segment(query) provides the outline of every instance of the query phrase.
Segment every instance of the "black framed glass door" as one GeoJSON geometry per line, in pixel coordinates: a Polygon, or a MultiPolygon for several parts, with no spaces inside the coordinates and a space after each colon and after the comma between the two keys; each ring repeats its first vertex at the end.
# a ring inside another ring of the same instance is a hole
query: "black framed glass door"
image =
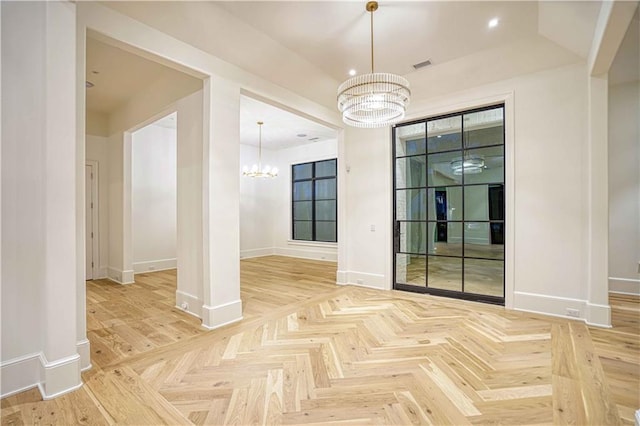
{"type": "Polygon", "coordinates": [[[394,174],[394,288],[399,289],[504,304],[504,244],[505,240],[504,169],[504,104],[431,118],[395,126],[393,130],[394,174]]]}

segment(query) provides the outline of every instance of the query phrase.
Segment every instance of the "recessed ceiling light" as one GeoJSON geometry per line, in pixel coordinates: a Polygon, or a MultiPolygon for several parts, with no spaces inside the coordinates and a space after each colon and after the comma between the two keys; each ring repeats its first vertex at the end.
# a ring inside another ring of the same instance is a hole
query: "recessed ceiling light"
{"type": "Polygon", "coordinates": [[[90,88],[94,87],[94,84],[92,82],[88,81],[87,82],[86,80],[85,85],[87,89],[90,88]]]}
{"type": "Polygon", "coordinates": [[[299,138],[305,137],[308,135],[306,134],[301,133],[296,135],[298,136],[296,137],[301,137],[299,138]]]}
{"type": "Polygon", "coordinates": [[[356,75],[356,71],[355,69],[351,69],[350,71],[349,69],[349,74],[350,76],[354,76],[356,75]]]}
{"type": "Polygon", "coordinates": [[[497,26],[499,22],[498,18],[493,18],[488,22],[488,26],[489,28],[493,28],[497,26]]]}

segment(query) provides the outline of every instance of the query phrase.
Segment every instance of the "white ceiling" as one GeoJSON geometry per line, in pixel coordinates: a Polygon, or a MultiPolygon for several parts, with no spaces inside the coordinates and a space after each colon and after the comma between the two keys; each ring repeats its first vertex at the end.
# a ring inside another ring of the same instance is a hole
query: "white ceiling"
{"type": "Polygon", "coordinates": [[[98,40],[89,33],[86,42],[86,79],[95,85],[86,91],[86,110],[109,115],[123,105],[136,94],[141,92],[160,78],[166,79],[168,84],[192,87],[197,87],[200,83],[194,78],[157,62],[149,60],[137,55],[98,40]]]}
{"type": "Polygon", "coordinates": [[[609,79],[609,84],[620,84],[640,80],[640,8],[638,8],[621,44],[608,75],[609,79]]]}
{"type": "MultiPolygon", "coordinates": [[[[405,1],[383,0],[374,15],[376,71],[402,74],[410,81],[415,98],[425,99],[525,74],[585,61],[591,46],[601,1],[405,1]],[[416,72],[411,65],[431,59],[433,64],[416,72]],[[491,30],[487,24],[494,17],[499,19],[499,25],[491,30]]],[[[365,10],[365,1],[302,1],[136,1],[110,1],[103,4],[266,80],[281,86],[329,108],[335,109],[336,88],[352,67],[361,73],[370,71],[369,13],[365,10]]]]}
{"type": "MultiPolygon", "coordinates": [[[[528,73],[587,60],[602,1],[403,1],[385,0],[374,14],[375,71],[399,73],[406,76],[411,83],[414,94],[423,99],[528,73]],[[417,71],[411,65],[430,59],[433,65],[417,71]],[[487,22],[498,17],[499,25],[490,29],[487,22]]],[[[103,4],[252,73],[335,110],[335,92],[339,83],[348,77],[348,71],[353,68],[362,73],[370,70],[369,14],[364,1],[224,1],[202,2],[114,1],[103,4]]],[[[241,143],[256,144],[258,119],[264,121],[265,148],[285,147],[305,142],[297,134],[312,135],[327,139],[335,137],[332,130],[250,98],[242,98],[241,143]]],[[[135,83],[137,66],[121,66],[122,59],[106,56],[104,61],[120,70],[122,74],[114,79],[135,87],[141,83],[135,83]]],[[[109,95],[117,93],[116,88],[109,88],[109,95]]],[[[141,73],[150,73],[140,66],[141,73]]]]}
{"type": "MultiPolygon", "coordinates": [[[[87,110],[109,115],[125,104],[133,97],[139,94],[155,80],[165,78],[168,84],[183,84],[185,80],[194,80],[190,76],[153,61],[98,40],[90,36],[86,42],[87,56],[86,79],[95,85],[86,91],[87,110]]],[[[292,113],[243,95],[241,99],[240,132],[240,143],[258,146],[258,130],[257,121],[263,121],[263,147],[267,149],[282,149],[305,144],[325,141],[336,138],[335,131],[312,121],[292,113]]],[[[152,124],[169,128],[176,128],[176,114],[171,114],[152,124]]]]}
{"type": "Polygon", "coordinates": [[[241,96],[240,109],[240,143],[249,145],[258,146],[259,136],[259,130],[258,121],[262,121],[262,143],[264,148],[271,149],[284,149],[310,143],[321,142],[336,139],[335,131],[305,118],[246,96],[241,96]]]}
{"type": "MultiPolygon", "coordinates": [[[[415,72],[412,65],[430,59],[433,64],[440,64],[482,50],[493,48],[521,38],[538,34],[538,3],[527,1],[508,2],[504,1],[449,1],[381,1],[378,9],[374,14],[374,42],[375,70],[403,75],[415,72]],[[499,25],[493,29],[488,28],[488,21],[495,17],[499,18],[499,25]]],[[[365,9],[366,2],[320,1],[241,1],[237,2],[215,2],[218,6],[263,32],[281,44],[307,59],[339,81],[348,77],[348,71],[353,68],[360,73],[370,72],[370,15],[365,9]]]]}

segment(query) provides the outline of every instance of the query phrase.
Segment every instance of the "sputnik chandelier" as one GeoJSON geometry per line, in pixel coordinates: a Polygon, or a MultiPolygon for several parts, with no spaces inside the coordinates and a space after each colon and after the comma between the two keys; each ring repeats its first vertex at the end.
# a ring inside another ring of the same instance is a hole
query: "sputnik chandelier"
{"type": "Polygon", "coordinates": [[[357,76],[347,80],[339,86],[337,98],[338,108],[342,115],[344,123],[351,126],[363,128],[376,128],[395,124],[404,118],[411,94],[408,81],[401,76],[389,73],[374,73],[373,13],[378,9],[378,1],[369,1],[366,5],[366,9],[370,14],[371,52],[371,73],[357,76]]]}
{"type": "Polygon", "coordinates": [[[266,164],[263,169],[261,164],[262,138],[262,125],[265,124],[261,121],[258,121],[257,123],[259,127],[259,134],[258,157],[258,163],[253,165],[250,169],[246,164],[243,168],[243,176],[255,178],[273,178],[277,176],[278,172],[277,166],[272,168],[266,164]]]}

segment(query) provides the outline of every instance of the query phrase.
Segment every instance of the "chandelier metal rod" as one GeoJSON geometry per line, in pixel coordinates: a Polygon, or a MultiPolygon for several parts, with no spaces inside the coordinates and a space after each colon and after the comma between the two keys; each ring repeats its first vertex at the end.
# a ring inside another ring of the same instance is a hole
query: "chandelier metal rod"
{"type": "Polygon", "coordinates": [[[374,42],[373,21],[373,10],[371,10],[370,13],[370,24],[371,52],[371,72],[373,75],[374,71],[374,42]]]}
{"type": "Polygon", "coordinates": [[[374,74],[374,36],[373,23],[374,21],[373,16],[374,12],[378,9],[378,5],[377,1],[369,1],[366,5],[366,10],[370,12],[370,36],[371,58],[371,73],[374,74]]]}

